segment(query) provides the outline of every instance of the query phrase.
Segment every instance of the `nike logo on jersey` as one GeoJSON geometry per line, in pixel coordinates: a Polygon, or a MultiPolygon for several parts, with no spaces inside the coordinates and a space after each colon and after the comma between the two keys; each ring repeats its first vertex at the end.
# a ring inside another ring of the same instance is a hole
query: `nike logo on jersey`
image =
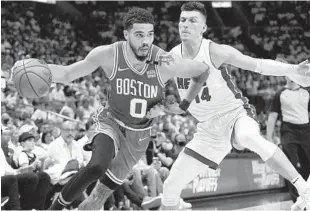
{"type": "Polygon", "coordinates": [[[122,71],[129,70],[129,68],[122,68],[118,67],[118,71],[122,71]]]}
{"type": "Polygon", "coordinates": [[[146,138],[139,138],[139,142],[143,141],[147,139],[149,139],[149,137],[144,137],[146,138]]]}

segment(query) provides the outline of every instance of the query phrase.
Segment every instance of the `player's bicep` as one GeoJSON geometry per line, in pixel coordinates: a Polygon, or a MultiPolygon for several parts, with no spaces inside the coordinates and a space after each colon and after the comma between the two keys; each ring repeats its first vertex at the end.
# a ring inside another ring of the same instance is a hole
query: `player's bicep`
{"type": "Polygon", "coordinates": [[[210,45],[211,57],[213,61],[213,58],[219,58],[223,64],[224,63],[229,64],[243,69],[246,70],[254,71],[256,68],[257,63],[257,59],[251,57],[243,54],[238,50],[230,46],[226,45],[214,44],[214,43],[210,45]]]}
{"type": "Polygon", "coordinates": [[[169,79],[177,76],[179,77],[188,78],[197,77],[209,70],[209,66],[206,64],[198,61],[187,59],[185,59],[175,54],[171,53],[166,53],[159,57],[159,60],[160,72],[164,82],[168,81],[169,79]]]}
{"type": "Polygon", "coordinates": [[[82,60],[72,64],[68,66],[68,77],[70,81],[83,77],[90,74],[96,70],[101,64],[100,59],[100,55],[102,60],[103,58],[103,50],[101,45],[100,47],[98,47],[89,52],[89,54],[82,60]]]}

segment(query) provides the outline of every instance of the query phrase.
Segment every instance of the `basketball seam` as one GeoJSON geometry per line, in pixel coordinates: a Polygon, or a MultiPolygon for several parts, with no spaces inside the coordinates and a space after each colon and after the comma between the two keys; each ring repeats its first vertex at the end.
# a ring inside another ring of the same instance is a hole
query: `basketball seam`
{"type": "Polygon", "coordinates": [[[22,96],[24,97],[24,95],[21,88],[21,82],[22,78],[25,73],[23,73],[20,78],[19,80],[18,87],[19,85],[19,90],[22,96]]]}
{"type": "MultiPolygon", "coordinates": [[[[28,66],[28,68],[35,67],[40,67],[44,68],[48,70],[51,70],[47,67],[46,67],[39,65],[34,65],[32,66],[28,66]]],[[[19,73],[21,70],[16,73],[15,74],[19,73]]],[[[25,68],[25,67],[24,66],[24,68],[25,68]]]]}
{"type": "Polygon", "coordinates": [[[26,76],[31,87],[36,95],[40,98],[41,97],[37,94],[32,85],[27,74],[26,68],[23,60],[24,69],[26,76]]]}
{"type": "MultiPolygon", "coordinates": [[[[23,66],[28,64],[33,61],[31,60],[26,63],[19,66],[14,67],[13,71],[13,73],[15,69],[20,67],[24,67],[23,66]]],[[[20,69],[19,73],[21,71],[20,69]]]]}
{"type": "Polygon", "coordinates": [[[48,82],[42,77],[36,73],[32,71],[28,71],[28,73],[32,73],[36,75],[40,78],[49,86],[50,86],[48,82]]]}

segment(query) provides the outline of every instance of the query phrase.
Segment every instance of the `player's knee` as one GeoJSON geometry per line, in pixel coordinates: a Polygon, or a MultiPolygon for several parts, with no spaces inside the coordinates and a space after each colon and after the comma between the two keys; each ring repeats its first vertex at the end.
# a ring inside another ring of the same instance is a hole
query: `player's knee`
{"type": "Polygon", "coordinates": [[[247,148],[248,143],[254,138],[260,136],[260,132],[259,127],[256,121],[253,119],[247,116],[241,116],[237,121],[235,125],[234,131],[234,135],[237,142],[238,143],[247,148]]]}
{"type": "Polygon", "coordinates": [[[241,138],[239,143],[243,146],[256,153],[265,161],[272,157],[275,152],[277,149],[278,148],[274,143],[270,142],[258,134],[252,134],[252,135],[242,139],[241,138]]]}
{"type": "Polygon", "coordinates": [[[109,136],[105,134],[98,134],[93,138],[94,146],[91,159],[85,168],[85,171],[89,174],[92,179],[97,179],[105,174],[106,171],[110,165],[112,160],[115,155],[115,148],[113,139],[109,136]]]}
{"type": "Polygon", "coordinates": [[[106,168],[105,168],[101,165],[98,163],[90,163],[85,167],[86,169],[86,171],[90,177],[92,177],[96,179],[100,178],[106,171],[106,168]]]}
{"type": "Polygon", "coordinates": [[[255,152],[261,157],[263,161],[265,161],[272,157],[277,149],[278,149],[277,145],[276,145],[273,143],[260,136],[261,137],[252,140],[250,148],[251,148],[251,150],[255,152]]]}
{"type": "Polygon", "coordinates": [[[45,183],[45,184],[50,182],[51,178],[50,177],[47,173],[43,172],[39,172],[38,175],[39,178],[41,183],[45,183]]]}
{"type": "Polygon", "coordinates": [[[235,136],[237,143],[243,146],[244,147],[248,148],[249,144],[253,138],[254,137],[258,135],[258,134],[253,133],[248,131],[242,131],[240,132],[235,136]]]}

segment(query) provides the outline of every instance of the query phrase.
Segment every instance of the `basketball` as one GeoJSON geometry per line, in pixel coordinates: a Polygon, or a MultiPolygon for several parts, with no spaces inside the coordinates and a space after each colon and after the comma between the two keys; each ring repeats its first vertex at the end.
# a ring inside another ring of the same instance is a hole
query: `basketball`
{"type": "Polygon", "coordinates": [[[39,98],[44,96],[48,94],[51,85],[52,77],[51,72],[46,63],[42,60],[36,59],[30,58],[32,59],[25,59],[20,61],[15,64],[12,70],[13,78],[12,78],[15,86],[19,94],[24,97],[29,98],[39,98]]]}

